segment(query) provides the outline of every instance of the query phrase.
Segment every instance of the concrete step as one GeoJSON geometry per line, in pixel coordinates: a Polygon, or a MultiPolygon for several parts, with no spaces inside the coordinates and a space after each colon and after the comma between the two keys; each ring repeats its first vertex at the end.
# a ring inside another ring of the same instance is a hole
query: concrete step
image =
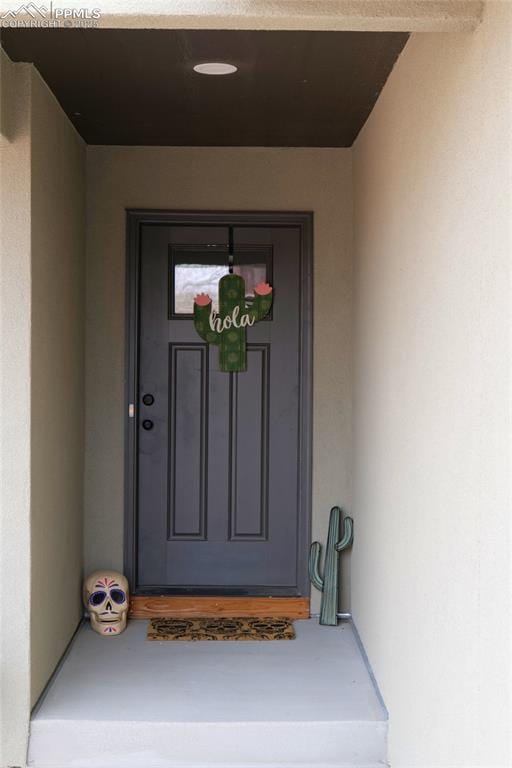
{"type": "Polygon", "coordinates": [[[104,639],[84,625],[31,721],[29,764],[32,768],[375,768],[387,765],[387,718],[349,623],[336,628],[319,627],[314,620],[296,622],[297,639],[292,641],[254,642],[146,642],[146,621],[131,621],[124,635],[104,639]]]}

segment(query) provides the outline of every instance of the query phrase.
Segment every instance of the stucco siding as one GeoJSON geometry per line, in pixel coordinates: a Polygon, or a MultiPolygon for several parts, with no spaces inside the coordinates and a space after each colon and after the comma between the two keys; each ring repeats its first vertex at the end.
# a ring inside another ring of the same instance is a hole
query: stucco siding
{"type": "Polygon", "coordinates": [[[85,146],[34,68],[25,64],[13,64],[1,53],[2,143],[0,187],[1,200],[0,363],[1,572],[0,589],[2,696],[1,765],[25,765],[30,710],[54,670],[81,617],[80,590],[82,566],[84,336],[85,168],[85,146]]]}
{"type": "Polygon", "coordinates": [[[85,225],[85,146],[37,71],[33,70],[32,81],[31,209],[32,277],[31,391],[31,472],[32,494],[31,562],[32,596],[31,602],[32,702],[37,699],[66,646],[81,616],[82,537],[83,531],[84,381],[85,225]]]}
{"type": "Polygon", "coordinates": [[[354,148],[355,331],[354,336],[354,511],[357,535],[352,557],[352,601],[355,620],[390,712],[390,761],[393,768],[505,768],[510,765],[510,563],[511,559],[510,450],[511,88],[511,6],[505,3],[487,3],[482,26],[472,35],[412,35],[354,148]]]}
{"type": "Polygon", "coordinates": [[[31,497],[30,474],[30,355],[31,307],[30,171],[30,104],[31,70],[28,65],[16,66],[0,51],[1,123],[0,207],[0,513],[0,655],[1,661],[0,698],[0,765],[24,765],[30,706],[30,505],[31,497]]]}

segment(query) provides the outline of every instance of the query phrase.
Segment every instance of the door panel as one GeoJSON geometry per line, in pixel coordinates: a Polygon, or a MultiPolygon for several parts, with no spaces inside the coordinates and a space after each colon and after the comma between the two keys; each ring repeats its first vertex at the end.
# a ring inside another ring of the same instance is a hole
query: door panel
{"type": "Polygon", "coordinates": [[[274,290],[274,305],[270,316],[247,330],[247,372],[226,374],[219,370],[217,346],[204,344],[195,331],[189,299],[209,285],[210,294],[227,265],[229,226],[166,225],[153,223],[140,226],[136,484],[135,551],[136,581],[133,587],[137,593],[293,595],[304,594],[304,508],[302,473],[302,446],[301,379],[304,375],[301,341],[303,325],[301,315],[301,231],[299,227],[233,226],[234,270],[245,277],[249,302],[255,284],[267,277],[274,290]]]}
{"type": "Polygon", "coordinates": [[[248,348],[247,365],[250,376],[239,375],[233,376],[230,386],[230,424],[231,444],[230,469],[230,519],[229,540],[264,540],[268,538],[268,491],[269,455],[270,344],[251,344],[248,348]]]}
{"type": "Polygon", "coordinates": [[[168,461],[169,481],[169,517],[168,540],[187,538],[206,540],[206,456],[208,356],[204,345],[193,345],[175,344],[171,342],[169,346],[169,363],[170,367],[169,384],[170,393],[169,436],[170,440],[168,461]]]}

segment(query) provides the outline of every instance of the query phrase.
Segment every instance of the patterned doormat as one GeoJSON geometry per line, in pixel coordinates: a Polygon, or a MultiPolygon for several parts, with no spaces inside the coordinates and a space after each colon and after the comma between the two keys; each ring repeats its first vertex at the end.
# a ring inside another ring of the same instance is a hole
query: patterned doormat
{"type": "Polygon", "coordinates": [[[240,641],[289,640],[296,639],[293,624],[288,618],[241,618],[154,618],[149,620],[147,639],[158,641],[240,641]]]}

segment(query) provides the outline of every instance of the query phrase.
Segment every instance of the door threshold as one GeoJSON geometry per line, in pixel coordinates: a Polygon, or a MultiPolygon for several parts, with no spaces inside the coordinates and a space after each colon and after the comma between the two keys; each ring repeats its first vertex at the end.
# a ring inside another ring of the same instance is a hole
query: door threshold
{"type": "Polygon", "coordinates": [[[129,616],[136,619],[166,617],[181,617],[185,618],[204,617],[284,617],[292,619],[308,619],[310,615],[310,599],[302,597],[256,597],[152,596],[136,596],[131,596],[129,616]]]}

